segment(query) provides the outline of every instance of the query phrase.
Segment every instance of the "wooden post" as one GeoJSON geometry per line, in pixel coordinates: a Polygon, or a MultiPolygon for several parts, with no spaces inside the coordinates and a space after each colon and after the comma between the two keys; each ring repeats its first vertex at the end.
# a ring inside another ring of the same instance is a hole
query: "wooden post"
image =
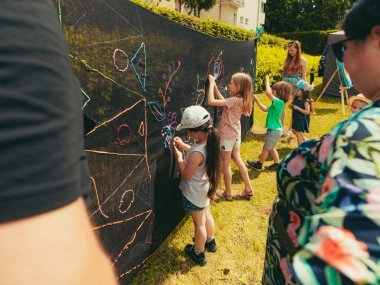
{"type": "Polygon", "coordinates": [[[345,97],[346,99],[347,105],[348,103],[348,89],[350,89],[350,87],[343,87],[342,85],[339,87],[341,96],[342,110],[342,114],[345,114],[344,99],[345,97]]]}
{"type": "Polygon", "coordinates": [[[322,96],[333,79],[335,75],[338,71],[338,67],[334,72],[332,76],[330,78],[326,85],[320,94],[317,99],[314,103],[314,107],[315,106],[322,96]]]}

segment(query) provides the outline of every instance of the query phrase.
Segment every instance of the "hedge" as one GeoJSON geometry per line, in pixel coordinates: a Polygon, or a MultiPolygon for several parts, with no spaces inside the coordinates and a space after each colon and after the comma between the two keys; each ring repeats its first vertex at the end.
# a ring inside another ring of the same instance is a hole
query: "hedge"
{"type": "MultiPolygon", "coordinates": [[[[190,28],[214,37],[235,41],[243,41],[252,40],[256,33],[243,28],[230,25],[218,21],[207,19],[202,19],[192,16],[185,15],[178,12],[173,9],[154,5],[148,4],[142,0],[130,0],[133,2],[153,12],[169,19],[177,23],[190,28]]],[[[281,37],[264,33],[258,44],[258,55],[256,65],[256,72],[255,91],[256,93],[264,91],[265,87],[264,78],[267,74],[271,79],[271,84],[282,79],[278,71],[282,68],[283,62],[286,56],[288,39],[291,39],[295,33],[281,34],[281,37]]],[[[317,71],[319,60],[319,56],[313,56],[303,52],[304,57],[308,60],[308,72],[313,68],[317,71]]],[[[297,32],[297,37],[302,43],[302,47],[304,52],[309,42],[306,36],[308,32],[304,32],[305,36],[302,39],[297,32]]],[[[324,48],[325,37],[319,45],[324,47],[314,54],[321,54],[324,48]]],[[[320,34],[328,35],[329,31],[321,31],[320,34]]]]}
{"type": "Polygon", "coordinates": [[[302,45],[302,51],[308,54],[313,55],[321,55],[324,49],[327,44],[328,35],[333,32],[335,32],[338,30],[326,30],[324,31],[300,31],[290,32],[276,33],[277,36],[289,39],[295,39],[300,41],[302,45]]]}

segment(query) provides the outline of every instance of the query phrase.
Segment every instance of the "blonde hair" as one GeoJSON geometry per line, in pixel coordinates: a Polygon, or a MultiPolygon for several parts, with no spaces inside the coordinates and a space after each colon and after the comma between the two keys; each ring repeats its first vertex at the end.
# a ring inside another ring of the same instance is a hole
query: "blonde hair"
{"type": "Polygon", "coordinates": [[[276,96],[280,99],[284,101],[286,104],[290,99],[292,94],[293,88],[291,84],[287,82],[283,81],[278,81],[280,82],[276,82],[272,87],[273,88],[271,89],[276,91],[276,96]]]}
{"type": "Polygon", "coordinates": [[[243,104],[242,113],[247,116],[250,116],[252,111],[252,96],[253,92],[252,89],[252,80],[250,76],[244,73],[236,73],[232,76],[232,80],[236,83],[235,84],[240,86],[240,89],[238,95],[240,95],[243,99],[243,104]]]}

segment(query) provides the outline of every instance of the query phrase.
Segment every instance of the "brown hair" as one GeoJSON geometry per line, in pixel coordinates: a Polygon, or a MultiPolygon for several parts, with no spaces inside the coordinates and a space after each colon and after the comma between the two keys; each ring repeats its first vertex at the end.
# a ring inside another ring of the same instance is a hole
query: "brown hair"
{"type": "Polygon", "coordinates": [[[310,91],[307,91],[300,89],[302,93],[302,99],[305,100],[309,100],[310,108],[310,113],[314,113],[314,106],[312,105],[312,101],[310,93],[310,91]]]}
{"type": "Polygon", "coordinates": [[[220,136],[218,130],[212,126],[212,120],[210,119],[209,121],[202,125],[198,127],[194,128],[188,128],[187,130],[194,132],[198,132],[200,131],[208,133],[206,146],[206,150],[207,154],[205,163],[207,176],[210,184],[210,188],[208,191],[207,195],[213,202],[215,194],[220,182],[222,171],[223,173],[222,165],[220,143],[220,136]]]}
{"type": "Polygon", "coordinates": [[[301,56],[302,52],[301,47],[301,43],[297,40],[295,40],[288,43],[288,48],[293,46],[297,51],[297,53],[293,58],[287,51],[287,56],[284,65],[284,73],[286,74],[290,72],[293,73],[298,73],[302,72],[301,56]]]}
{"type": "Polygon", "coordinates": [[[232,80],[236,83],[235,84],[240,86],[240,89],[239,94],[243,99],[243,104],[242,113],[247,116],[250,116],[252,111],[252,80],[250,76],[244,73],[236,73],[232,76],[232,80]]]}
{"type": "Polygon", "coordinates": [[[282,100],[286,103],[289,101],[292,95],[292,92],[293,88],[291,84],[287,82],[283,81],[278,81],[280,82],[276,82],[272,87],[273,88],[271,89],[276,91],[276,97],[277,97],[282,100]]]}

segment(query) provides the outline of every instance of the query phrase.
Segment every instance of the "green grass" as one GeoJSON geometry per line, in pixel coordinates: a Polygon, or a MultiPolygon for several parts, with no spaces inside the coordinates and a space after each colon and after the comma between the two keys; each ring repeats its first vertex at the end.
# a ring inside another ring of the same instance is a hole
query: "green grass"
{"type": "MultiPolygon", "coordinates": [[[[207,253],[208,264],[203,267],[196,266],[186,259],[183,252],[184,246],[191,241],[193,234],[193,224],[190,216],[186,216],[145,264],[131,284],[136,285],[146,284],[164,285],[227,284],[261,284],[261,277],[265,251],[268,216],[272,202],[276,195],[275,173],[265,171],[259,172],[249,169],[249,173],[255,192],[254,198],[250,201],[235,200],[231,202],[218,200],[210,206],[215,220],[215,235],[219,250],[215,253],[207,253]]],[[[316,105],[316,114],[311,117],[311,124],[309,138],[318,138],[330,130],[335,124],[349,115],[349,108],[345,106],[345,115],[342,114],[340,98],[322,98],[316,105]]],[[[261,152],[265,130],[264,126],[266,114],[255,105],[254,125],[243,141],[241,148],[241,155],[244,161],[257,158],[261,152]]],[[[287,138],[281,139],[276,147],[281,159],[298,145],[294,136],[291,139],[287,138]]],[[[236,194],[242,191],[244,187],[237,167],[233,165],[233,178],[232,193],[236,194]]],[[[311,94],[315,101],[321,90],[321,84],[322,78],[316,78],[316,87],[311,94]]],[[[264,94],[258,94],[259,98],[264,104],[269,105],[269,101],[264,94]]],[[[268,165],[273,162],[270,157],[263,165],[268,165]]],[[[290,113],[288,111],[286,126],[289,126],[290,113]]]]}

